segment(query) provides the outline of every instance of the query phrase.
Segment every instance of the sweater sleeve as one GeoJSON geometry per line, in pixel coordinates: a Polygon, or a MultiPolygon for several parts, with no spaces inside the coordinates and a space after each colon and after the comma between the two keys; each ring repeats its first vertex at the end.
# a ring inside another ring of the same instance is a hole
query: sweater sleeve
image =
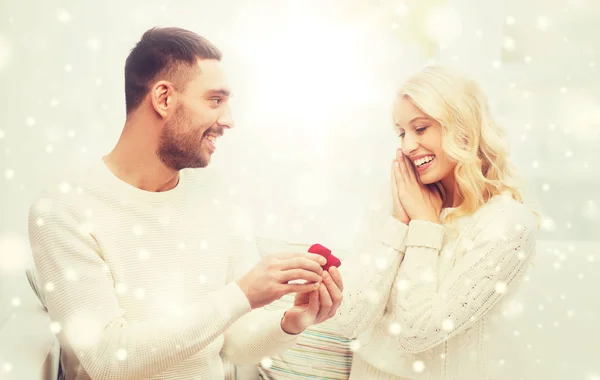
{"type": "Polygon", "coordinates": [[[250,305],[240,288],[234,282],[206,295],[202,302],[191,305],[176,315],[159,319],[131,322],[120,307],[112,276],[102,256],[102,251],[89,228],[82,224],[77,209],[54,197],[43,197],[31,207],[29,215],[29,236],[34,259],[43,286],[50,318],[60,329],[58,337],[62,346],[71,349],[92,379],[145,379],[158,374],[180,363],[208,345],[222,334],[239,318],[250,311],[250,305]]]}
{"type": "Polygon", "coordinates": [[[472,240],[458,238],[458,242],[463,246],[445,250],[443,254],[451,255],[453,249],[464,249],[465,253],[446,277],[440,282],[437,274],[438,262],[444,233],[441,225],[419,220],[411,220],[406,242],[407,246],[405,258],[398,272],[398,284],[395,304],[396,318],[401,328],[397,340],[403,351],[414,353],[425,351],[464,331],[495,305],[507,291],[514,289],[521,281],[526,265],[535,253],[535,234],[537,226],[533,213],[514,212],[509,209],[495,216],[495,220],[482,228],[472,240]]]}
{"type": "Polygon", "coordinates": [[[367,215],[365,226],[357,238],[351,250],[351,254],[344,260],[340,272],[344,281],[343,300],[333,321],[344,336],[353,339],[365,331],[382,316],[389,298],[391,288],[402,260],[405,247],[404,243],[408,227],[383,211],[369,211],[367,215]]]}
{"type": "MultiPolygon", "coordinates": [[[[256,364],[266,357],[272,356],[293,346],[297,340],[297,336],[288,334],[281,329],[281,321],[285,311],[269,310],[258,308],[243,316],[230,327],[225,333],[225,338],[222,353],[232,364],[256,364]]],[[[257,245],[252,236],[251,230],[240,210],[233,210],[234,215],[230,220],[239,222],[231,227],[234,232],[232,239],[233,247],[229,265],[228,282],[236,281],[253,267],[260,259],[257,245]]]]}

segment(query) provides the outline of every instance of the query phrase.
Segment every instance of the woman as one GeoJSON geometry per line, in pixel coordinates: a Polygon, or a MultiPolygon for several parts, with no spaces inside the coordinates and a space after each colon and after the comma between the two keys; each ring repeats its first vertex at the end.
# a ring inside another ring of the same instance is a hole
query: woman
{"type": "MultiPolygon", "coordinates": [[[[350,380],[444,379],[497,379],[503,366],[510,365],[510,349],[499,332],[503,322],[502,306],[518,286],[535,251],[535,238],[538,227],[536,214],[524,204],[514,181],[515,172],[510,162],[504,133],[492,119],[486,100],[478,85],[463,76],[441,67],[428,67],[411,78],[400,88],[394,108],[394,121],[401,143],[392,166],[392,197],[374,212],[356,251],[370,254],[349,260],[341,270],[346,284],[342,306],[336,318],[346,337],[357,338],[350,380]]],[[[335,277],[340,275],[334,268],[331,274],[335,277]]]]}

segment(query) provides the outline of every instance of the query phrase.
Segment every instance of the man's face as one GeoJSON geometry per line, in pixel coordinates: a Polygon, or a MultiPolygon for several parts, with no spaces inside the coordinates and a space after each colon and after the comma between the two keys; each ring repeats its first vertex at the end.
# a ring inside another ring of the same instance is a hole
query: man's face
{"type": "Polygon", "coordinates": [[[168,166],[176,170],[187,168],[199,168],[207,166],[214,151],[217,138],[223,135],[224,130],[233,127],[229,104],[230,91],[218,60],[198,60],[199,73],[188,82],[184,90],[178,94],[177,106],[173,115],[169,116],[161,133],[158,154],[161,160],[168,166]]]}

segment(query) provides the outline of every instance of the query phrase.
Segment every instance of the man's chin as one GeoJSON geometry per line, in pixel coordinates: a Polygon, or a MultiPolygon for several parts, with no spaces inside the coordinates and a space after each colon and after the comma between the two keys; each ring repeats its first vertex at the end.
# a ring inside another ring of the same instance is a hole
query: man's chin
{"type": "Polygon", "coordinates": [[[197,169],[204,168],[208,166],[210,162],[210,160],[204,160],[202,161],[196,162],[193,164],[187,167],[187,168],[192,169],[197,169]]]}
{"type": "Polygon", "coordinates": [[[206,167],[210,164],[211,160],[211,156],[212,155],[208,154],[203,157],[200,157],[196,160],[191,168],[202,168],[206,167]]]}
{"type": "Polygon", "coordinates": [[[176,170],[191,169],[197,169],[207,167],[210,162],[210,157],[197,157],[193,159],[192,159],[182,162],[180,162],[179,168],[176,170]]]}

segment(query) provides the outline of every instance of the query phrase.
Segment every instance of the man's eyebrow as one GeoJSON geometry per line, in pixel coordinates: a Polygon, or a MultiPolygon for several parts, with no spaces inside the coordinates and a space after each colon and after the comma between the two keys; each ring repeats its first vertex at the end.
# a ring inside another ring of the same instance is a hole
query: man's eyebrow
{"type": "Polygon", "coordinates": [[[226,89],[214,89],[207,91],[206,95],[211,96],[219,95],[221,96],[230,97],[232,96],[231,91],[230,91],[226,89]]]}

